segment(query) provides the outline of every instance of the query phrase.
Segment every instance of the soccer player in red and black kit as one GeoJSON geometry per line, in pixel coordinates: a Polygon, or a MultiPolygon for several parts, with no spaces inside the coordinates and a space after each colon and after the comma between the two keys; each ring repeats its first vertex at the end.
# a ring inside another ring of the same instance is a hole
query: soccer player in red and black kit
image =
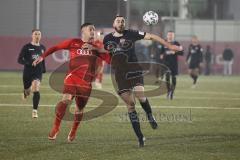
{"type": "MultiPolygon", "coordinates": [[[[166,66],[170,69],[170,73],[168,73],[166,74],[167,88],[168,91],[167,98],[171,100],[173,99],[174,89],[175,91],[177,81],[176,77],[178,74],[178,57],[179,55],[183,55],[185,53],[182,51],[178,51],[178,52],[171,50],[168,48],[163,46],[162,48],[161,46],[160,58],[166,66]],[[171,79],[171,84],[170,81],[170,77],[171,79]],[[169,85],[172,84],[171,86],[169,85]]],[[[168,31],[167,34],[167,42],[168,42],[175,45],[180,46],[181,46],[180,43],[175,40],[175,33],[172,31],[168,31]]]]}
{"type": "Polygon", "coordinates": [[[134,96],[139,100],[142,107],[146,113],[151,126],[155,130],[158,126],[154,117],[153,116],[151,107],[148,100],[144,94],[144,89],[143,76],[141,70],[133,73],[129,67],[129,73],[132,72],[132,77],[127,77],[127,75],[121,71],[121,67],[127,69],[125,65],[120,63],[122,62],[121,57],[124,56],[128,57],[128,63],[138,63],[137,55],[135,54],[134,45],[136,41],[141,39],[152,40],[156,41],[164,45],[173,50],[181,50],[180,48],[174,45],[169,44],[163,39],[156,35],[139,31],[129,30],[125,30],[125,18],[122,16],[118,16],[114,19],[113,26],[115,31],[105,36],[103,41],[105,49],[109,51],[112,56],[111,66],[115,69],[115,76],[117,84],[118,89],[118,93],[125,103],[127,107],[130,120],[135,133],[137,135],[139,143],[139,147],[144,147],[144,137],[141,131],[138,117],[137,113],[135,109],[135,105],[134,96]],[[115,56],[120,58],[119,60],[114,58],[115,56]]]}
{"type": "Polygon", "coordinates": [[[26,99],[28,95],[29,97],[31,90],[33,93],[33,97],[32,102],[33,100],[33,105],[32,118],[36,118],[39,116],[38,115],[37,111],[40,99],[40,91],[39,93],[40,88],[40,84],[42,77],[42,73],[45,73],[45,65],[44,61],[33,68],[32,64],[34,60],[35,60],[45,52],[45,46],[41,44],[40,45],[41,35],[41,31],[38,29],[33,29],[32,32],[32,41],[29,43],[23,46],[18,58],[18,63],[24,65],[23,76],[23,82],[24,88],[23,95],[23,99],[26,99]]]}
{"type": "Polygon", "coordinates": [[[192,41],[190,45],[189,46],[189,52],[186,60],[189,65],[189,73],[192,79],[193,79],[193,83],[192,88],[195,88],[196,86],[197,81],[200,71],[200,70],[203,65],[203,49],[199,43],[197,36],[193,36],[191,41],[192,41]]]}
{"type": "Polygon", "coordinates": [[[63,118],[66,111],[68,104],[69,106],[75,97],[76,106],[73,125],[68,136],[68,142],[73,141],[75,138],[77,129],[83,116],[83,110],[86,105],[92,89],[91,83],[94,79],[95,75],[96,61],[98,57],[108,62],[108,64],[110,60],[110,56],[105,52],[104,48],[99,48],[94,44],[94,40],[95,28],[93,24],[89,23],[84,23],[81,27],[81,39],[73,39],[67,40],[53,47],[48,50],[39,58],[33,63],[34,66],[40,62],[49,55],[55,52],[55,51],[65,49],[70,51],[70,57],[69,70],[64,80],[64,84],[63,97],[61,101],[57,104],[56,109],[56,115],[52,129],[48,135],[49,140],[55,140],[57,135],[59,131],[61,121],[63,118]]]}

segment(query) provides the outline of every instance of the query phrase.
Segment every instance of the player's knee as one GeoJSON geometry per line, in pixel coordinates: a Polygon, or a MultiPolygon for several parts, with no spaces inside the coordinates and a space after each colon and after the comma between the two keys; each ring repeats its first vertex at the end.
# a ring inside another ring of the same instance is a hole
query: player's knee
{"type": "Polygon", "coordinates": [[[72,102],[72,100],[70,99],[62,99],[61,102],[65,104],[70,105],[72,102]]]}
{"type": "Polygon", "coordinates": [[[62,102],[68,104],[70,104],[72,102],[73,96],[69,94],[64,94],[62,98],[62,102]]]}
{"type": "Polygon", "coordinates": [[[138,86],[134,87],[134,94],[136,98],[140,100],[141,99],[145,97],[144,94],[144,87],[142,86],[138,86]]]}
{"type": "Polygon", "coordinates": [[[141,100],[141,102],[146,100],[146,98],[143,91],[137,91],[139,92],[135,92],[135,96],[140,102],[141,100]]]}
{"type": "Polygon", "coordinates": [[[40,87],[40,81],[38,80],[34,80],[32,83],[32,87],[31,88],[32,92],[36,92],[39,91],[40,87]]]}
{"type": "Polygon", "coordinates": [[[128,111],[128,112],[132,112],[135,111],[135,104],[133,105],[127,105],[128,111]]]}

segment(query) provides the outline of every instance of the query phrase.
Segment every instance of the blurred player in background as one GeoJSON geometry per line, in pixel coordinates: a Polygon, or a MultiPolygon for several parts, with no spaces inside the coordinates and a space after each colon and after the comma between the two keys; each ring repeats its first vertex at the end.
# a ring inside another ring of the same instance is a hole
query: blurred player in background
{"type": "Polygon", "coordinates": [[[193,79],[193,83],[192,88],[195,88],[196,86],[197,80],[201,70],[201,68],[203,65],[203,49],[199,43],[197,36],[193,36],[191,42],[191,44],[189,46],[189,51],[186,60],[189,66],[189,73],[192,79],[193,79]]]}
{"type": "Polygon", "coordinates": [[[33,29],[32,32],[32,41],[23,46],[18,58],[18,63],[24,65],[23,76],[23,83],[24,87],[23,94],[23,99],[25,99],[29,96],[31,91],[32,91],[33,95],[32,102],[33,100],[33,105],[32,118],[36,118],[38,117],[38,113],[37,112],[40,99],[40,94],[39,89],[40,91],[40,85],[42,78],[42,73],[46,73],[45,67],[45,63],[44,61],[38,64],[37,66],[33,67],[32,64],[34,60],[35,60],[45,52],[45,46],[41,44],[40,45],[41,35],[41,31],[38,29],[33,29]]]}
{"type": "MultiPolygon", "coordinates": [[[[171,50],[168,48],[164,46],[161,49],[160,55],[160,59],[162,59],[164,64],[170,69],[170,73],[168,73],[166,74],[167,88],[168,91],[167,98],[171,100],[173,99],[174,90],[175,90],[177,82],[176,76],[178,75],[178,57],[179,55],[183,55],[185,53],[182,51],[175,51],[171,50]],[[170,79],[171,77],[171,81],[170,83],[170,79]],[[171,84],[173,85],[170,85],[171,84]]],[[[167,42],[169,42],[171,44],[182,47],[183,46],[180,46],[179,42],[175,41],[175,33],[172,31],[168,31],[167,34],[167,42]]]]}
{"type": "Polygon", "coordinates": [[[230,45],[226,45],[224,50],[222,54],[223,61],[224,67],[223,73],[225,76],[228,75],[232,75],[232,68],[234,56],[234,54],[232,50],[229,46],[230,45]]]}
{"type": "MultiPolygon", "coordinates": [[[[153,40],[158,42],[166,46],[172,50],[181,50],[177,46],[169,44],[163,39],[156,35],[139,31],[129,30],[125,30],[125,18],[122,16],[116,16],[114,20],[113,25],[115,31],[105,36],[103,41],[105,49],[109,51],[112,56],[112,67],[118,67],[115,72],[115,76],[118,88],[118,93],[127,106],[129,117],[132,124],[133,129],[138,139],[139,143],[139,147],[144,147],[144,137],[141,130],[138,116],[135,107],[135,97],[138,99],[142,107],[146,113],[148,120],[152,128],[155,129],[158,127],[157,123],[152,113],[151,107],[147,98],[144,94],[144,88],[143,75],[141,69],[137,72],[132,73],[131,67],[129,70],[133,75],[132,77],[126,77],[127,75],[119,70],[125,67],[126,64],[121,64],[121,59],[114,59],[115,55],[119,58],[123,57],[123,56],[128,58],[128,63],[138,63],[137,55],[135,53],[135,41],[143,39],[149,40],[153,40]],[[122,57],[118,57],[119,54],[122,57]]],[[[138,65],[135,66],[138,67],[138,65]]]]}
{"type": "Polygon", "coordinates": [[[213,56],[210,45],[207,45],[206,47],[206,51],[204,56],[205,62],[205,75],[210,75],[211,73],[211,68],[212,54],[213,56]]]}
{"type": "MultiPolygon", "coordinates": [[[[104,61],[101,59],[97,59],[96,72],[95,79],[94,83],[96,88],[98,89],[102,89],[102,84],[103,76],[105,61],[104,61]]],[[[103,33],[102,31],[98,31],[96,35],[95,42],[95,46],[96,44],[99,48],[103,48],[103,33]]]]}
{"type": "Polygon", "coordinates": [[[87,102],[91,92],[92,87],[91,84],[95,77],[96,61],[98,57],[103,59],[109,62],[110,58],[108,54],[106,54],[104,48],[98,48],[98,46],[94,44],[95,28],[92,23],[84,23],[81,27],[81,39],[72,39],[64,41],[55,46],[54,46],[49,49],[40,57],[32,64],[35,66],[48,56],[56,51],[64,49],[69,50],[69,54],[70,60],[69,65],[69,69],[64,80],[64,86],[62,100],[57,104],[56,109],[56,114],[53,126],[48,136],[49,140],[55,140],[59,131],[61,122],[65,114],[67,107],[71,105],[73,99],[75,99],[76,104],[73,124],[68,136],[68,141],[70,142],[74,140],[76,136],[77,129],[83,116],[83,110],[87,102]]]}

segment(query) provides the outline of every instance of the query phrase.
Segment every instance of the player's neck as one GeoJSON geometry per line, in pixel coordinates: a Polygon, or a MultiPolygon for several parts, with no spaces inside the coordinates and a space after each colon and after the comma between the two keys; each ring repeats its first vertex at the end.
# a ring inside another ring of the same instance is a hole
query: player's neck
{"type": "Polygon", "coordinates": [[[82,41],[85,42],[92,42],[95,41],[91,38],[87,38],[83,36],[82,37],[82,41]]]}
{"type": "Polygon", "coordinates": [[[115,31],[113,34],[114,37],[119,37],[123,36],[123,33],[118,33],[120,32],[115,31]]]}
{"type": "Polygon", "coordinates": [[[36,46],[40,46],[40,42],[36,42],[32,41],[31,44],[36,46]]]}

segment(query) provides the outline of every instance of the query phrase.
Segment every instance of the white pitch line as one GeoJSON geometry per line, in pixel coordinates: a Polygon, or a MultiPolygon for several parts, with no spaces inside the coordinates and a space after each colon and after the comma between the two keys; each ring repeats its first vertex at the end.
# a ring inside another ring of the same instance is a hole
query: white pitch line
{"type": "MultiPolygon", "coordinates": [[[[202,91],[194,90],[189,88],[189,90],[183,89],[185,90],[181,90],[177,89],[176,92],[179,93],[177,92],[183,93],[198,94],[214,94],[221,95],[219,94],[224,95],[233,95],[240,96],[240,93],[227,92],[223,92],[219,91],[220,92],[208,91],[202,91]]],[[[23,86],[21,85],[0,85],[0,88],[23,88],[23,86]]],[[[40,88],[46,89],[53,90],[50,86],[43,85],[42,84],[40,88]]]]}
{"type": "MultiPolygon", "coordinates": [[[[21,93],[0,93],[0,96],[20,96],[23,94],[21,93]]],[[[58,93],[41,93],[41,95],[55,96],[58,96],[62,94],[58,93]]]]}
{"type": "MultiPolygon", "coordinates": [[[[173,98],[176,99],[180,99],[181,101],[181,99],[185,100],[183,99],[190,100],[227,100],[225,101],[229,100],[233,100],[236,101],[240,100],[240,97],[193,97],[195,96],[190,97],[184,96],[186,97],[181,96],[177,96],[173,98]]],[[[20,96],[23,94],[19,93],[0,93],[0,96],[20,96]]],[[[59,93],[41,93],[42,96],[61,96],[61,94],[59,93]]],[[[166,95],[162,95],[160,96],[156,97],[152,97],[150,98],[157,99],[166,99],[165,96],[166,95]]],[[[91,97],[89,98],[93,98],[95,97],[91,97]]],[[[104,96],[103,94],[102,96],[104,96]]],[[[105,96],[107,96],[106,94],[105,96]]]]}
{"type": "MultiPolygon", "coordinates": [[[[240,110],[240,106],[239,108],[237,107],[222,107],[224,108],[220,107],[205,107],[199,106],[195,107],[189,106],[152,106],[152,108],[157,109],[204,109],[221,110],[240,110]]],[[[14,107],[32,107],[32,105],[28,104],[0,104],[0,107],[11,107],[9,106],[14,107]]],[[[40,106],[45,107],[54,107],[57,105],[55,104],[42,104],[38,106],[42,107],[40,106]]],[[[126,108],[126,106],[122,105],[118,105],[117,108],[126,108]]],[[[95,108],[97,107],[92,107],[88,106],[90,107],[87,106],[86,108],[95,108]]],[[[140,106],[136,106],[136,108],[141,108],[140,106]]]]}
{"type": "Polygon", "coordinates": [[[189,90],[176,90],[177,94],[178,92],[183,93],[200,94],[210,94],[225,95],[236,95],[240,96],[240,93],[225,92],[221,92],[207,91],[201,91],[193,90],[195,91],[189,90]]]}
{"type": "MultiPolygon", "coordinates": [[[[23,85],[0,85],[0,88],[23,88],[23,85]]],[[[45,86],[40,86],[40,88],[50,88],[51,90],[51,87],[47,86],[43,85],[45,86]]]]}

